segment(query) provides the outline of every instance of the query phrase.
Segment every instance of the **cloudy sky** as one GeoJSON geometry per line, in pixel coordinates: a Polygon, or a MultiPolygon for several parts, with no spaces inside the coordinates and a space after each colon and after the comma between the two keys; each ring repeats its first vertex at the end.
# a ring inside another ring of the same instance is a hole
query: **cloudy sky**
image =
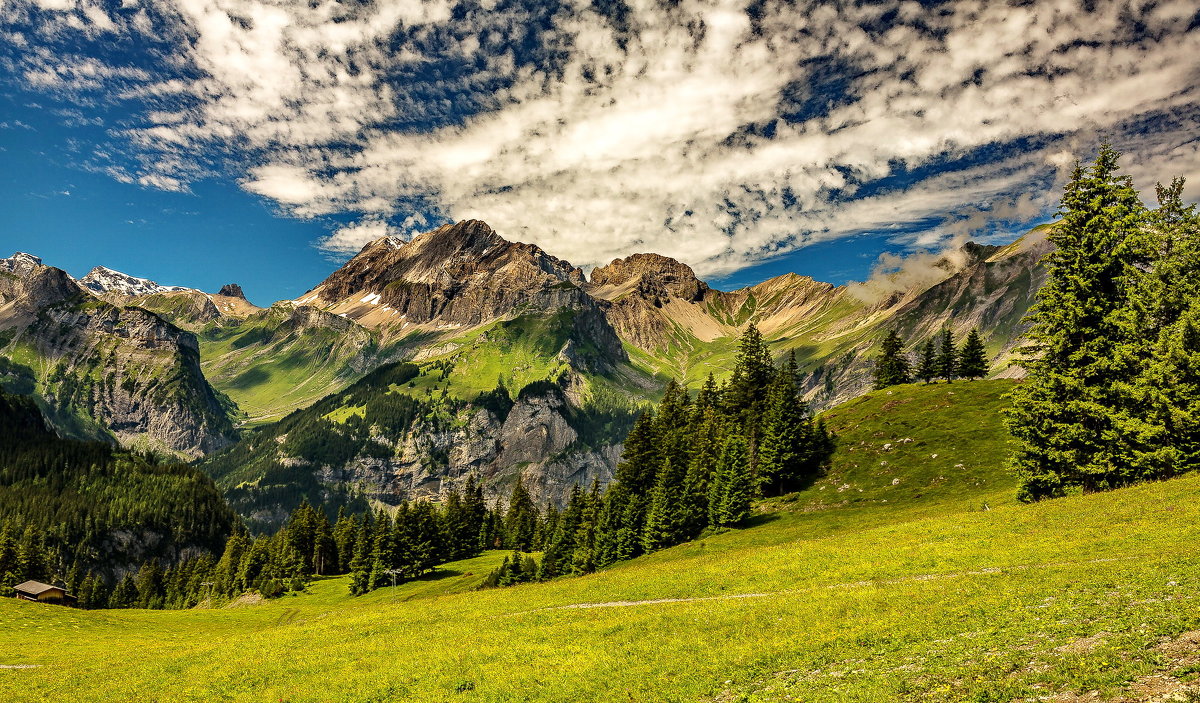
{"type": "Polygon", "coordinates": [[[1156,181],[1187,175],[1191,200],[1200,195],[1200,18],[1195,2],[1049,2],[843,3],[709,0],[533,2],[422,0],[0,0],[0,250],[27,249],[78,275],[97,263],[169,283],[206,287],[239,280],[257,302],[297,296],[371,239],[386,235],[406,237],[452,220],[482,218],[509,239],[532,242],[583,267],[641,250],[673,255],[727,288],[791,270],[836,282],[864,278],[880,254],[939,249],[966,237],[999,242],[1052,215],[1064,171],[1108,137],[1125,153],[1124,165],[1147,193],[1156,181]]]}

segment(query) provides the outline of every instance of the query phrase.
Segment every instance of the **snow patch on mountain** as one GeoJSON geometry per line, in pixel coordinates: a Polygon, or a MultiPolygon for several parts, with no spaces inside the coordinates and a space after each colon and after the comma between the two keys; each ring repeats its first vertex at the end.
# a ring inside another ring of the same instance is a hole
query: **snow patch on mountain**
{"type": "Polygon", "coordinates": [[[12,257],[5,259],[0,259],[0,272],[12,274],[22,278],[35,269],[42,265],[42,259],[36,256],[22,252],[16,252],[12,257]]]}
{"type": "Polygon", "coordinates": [[[163,286],[151,280],[132,276],[98,265],[78,282],[93,293],[116,293],[129,296],[151,295],[156,293],[190,291],[194,289],[177,286],[163,286]]]}

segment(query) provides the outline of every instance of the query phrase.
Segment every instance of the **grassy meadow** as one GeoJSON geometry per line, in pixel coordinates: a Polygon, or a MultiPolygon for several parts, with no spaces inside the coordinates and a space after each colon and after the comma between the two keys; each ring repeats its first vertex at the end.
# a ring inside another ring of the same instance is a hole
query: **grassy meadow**
{"type": "Polygon", "coordinates": [[[997,414],[1006,382],[978,382],[880,391],[828,414],[842,441],[831,475],[800,494],[766,501],[746,529],[716,534],[584,577],[485,591],[472,590],[505,555],[499,551],[450,565],[422,580],[352,598],[345,578],[316,580],[305,593],[251,605],[183,611],[79,611],[0,598],[0,701],[202,701],[980,701],[1069,700],[1094,691],[1100,698],[1139,695],[1149,683],[1179,691],[1200,673],[1198,651],[1179,635],[1200,629],[1200,476],[1023,506],[1013,501],[997,414]],[[962,425],[921,424],[922,415],[962,425]]]}

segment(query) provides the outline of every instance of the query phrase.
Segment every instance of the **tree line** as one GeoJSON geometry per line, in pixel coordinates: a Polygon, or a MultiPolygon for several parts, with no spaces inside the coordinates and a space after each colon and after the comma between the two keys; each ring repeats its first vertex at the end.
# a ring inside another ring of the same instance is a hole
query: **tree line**
{"type": "Polygon", "coordinates": [[[1194,206],[1183,204],[1183,178],[1156,187],[1157,208],[1145,207],[1129,176],[1119,173],[1119,154],[1106,142],[1088,168],[1078,164],[1064,190],[1056,221],[1048,235],[1055,248],[1045,259],[1048,277],[1027,320],[1031,325],[1023,362],[1028,378],[1015,390],[1007,424],[1018,445],[1011,464],[1021,479],[1019,498],[1026,500],[1109,489],[1145,480],[1166,478],[1200,468],[1200,218],[1194,206]]]}
{"type": "Polygon", "coordinates": [[[896,331],[889,331],[881,344],[881,350],[873,367],[874,389],[880,389],[921,380],[928,384],[940,378],[950,383],[957,378],[976,379],[988,375],[989,361],[983,341],[977,329],[971,329],[961,346],[956,345],[952,330],[945,328],[931,337],[920,347],[916,364],[904,350],[907,345],[896,331]]]}
{"type": "Polygon", "coordinates": [[[739,526],[749,519],[752,499],[795,491],[812,483],[825,470],[833,453],[834,439],[820,420],[815,420],[801,394],[798,368],[793,354],[777,366],[759,330],[752,324],[741,338],[732,375],[719,386],[711,374],[694,397],[676,381],[670,381],[656,410],[641,413],[627,438],[612,484],[603,493],[596,482],[588,491],[577,485],[562,512],[550,506],[540,515],[521,484],[516,487],[505,520],[513,554],[488,579],[487,585],[500,585],[594,571],[598,568],[691,540],[707,532],[739,526]],[[540,564],[523,553],[543,550],[540,564]]]}

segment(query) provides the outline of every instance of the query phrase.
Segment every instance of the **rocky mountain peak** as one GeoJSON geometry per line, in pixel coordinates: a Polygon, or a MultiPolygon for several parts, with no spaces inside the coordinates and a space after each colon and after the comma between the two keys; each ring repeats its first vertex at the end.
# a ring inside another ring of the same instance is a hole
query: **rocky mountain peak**
{"type": "Polygon", "coordinates": [[[239,284],[232,283],[224,285],[218,292],[218,295],[229,297],[239,298],[245,300],[245,296],[243,290],[239,284]]]}
{"type": "Polygon", "coordinates": [[[596,288],[617,288],[637,283],[639,288],[660,289],[664,292],[687,301],[700,300],[708,290],[708,286],[697,278],[691,267],[670,257],[652,253],[637,253],[624,258],[616,259],[607,265],[593,270],[590,283],[596,288]]]}
{"type": "Polygon", "coordinates": [[[467,220],[456,223],[444,225],[414,238],[409,244],[418,246],[423,249],[432,249],[450,255],[456,255],[468,258],[485,254],[493,247],[511,243],[498,234],[485,222],[478,220],[467,220]]]}
{"type": "Polygon", "coordinates": [[[575,305],[585,283],[582,271],[532,245],[507,241],[482,221],[469,220],[436,228],[396,247],[383,239],[369,245],[312,292],[296,302],[302,305],[313,305],[345,315],[368,326],[427,324],[472,326],[502,317],[518,308],[541,304],[546,310],[575,305]]]}
{"type": "Polygon", "coordinates": [[[23,310],[29,312],[64,302],[82,294],[83,292],[73,278],[62,269],[40,265],[17,284],[11,295],[15,300],[15,304],[23,310]]]}
{"type": "Polygon", "coordinates": [[[0,272],[12,274],[22,278],[26,276],[34,270],[42,266],[42,259],[36,256],[22,252],[15,252],[12,257],[5,259],[0,259],[0,272]]]}
{"type": "Polygon", "coordinates": [[[163,286],[151,280],[133,276],[102,266],[96,266],[89,273],[79,280],[80,284],[91,292],[98,294],[111,293],[128,296],[142,296],[165,292],[185,291],[190,289],[176,286],[163,286]]]}

